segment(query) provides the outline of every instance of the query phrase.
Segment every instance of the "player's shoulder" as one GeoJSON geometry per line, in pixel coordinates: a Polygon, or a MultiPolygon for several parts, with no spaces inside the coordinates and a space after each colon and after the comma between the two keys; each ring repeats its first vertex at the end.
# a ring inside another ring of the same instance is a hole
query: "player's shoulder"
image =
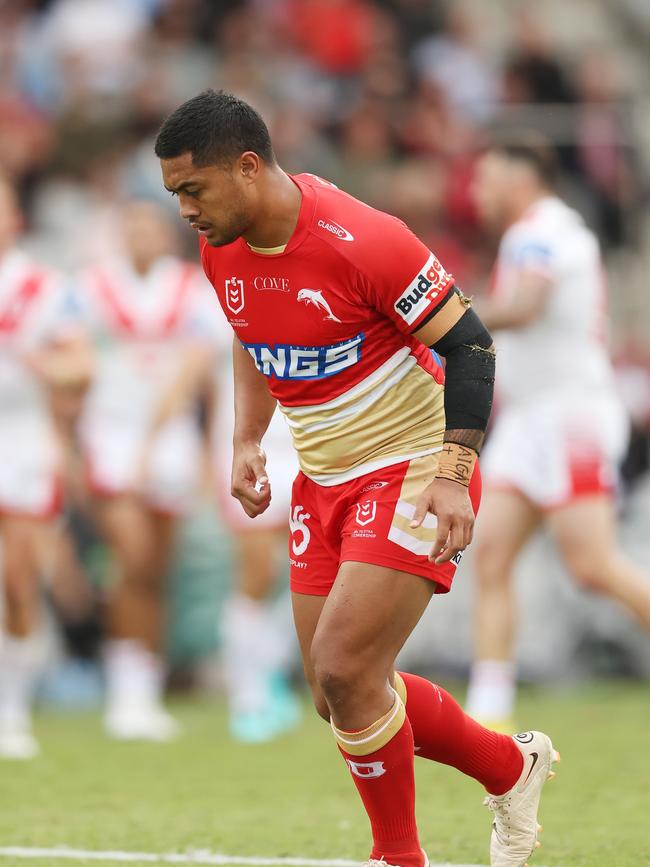
{"type": "Polygon", "coordinates": [[[366,267],[374,268],[377,262],[388,258],[393,261],[414,245],[421,245],[409,228],[398,218],[371,206],[340,189],[330,182],[315,175],[306,173],[293,177],[300,186],[309,188],[314,196],[315,202],[309,228],[311,235],[324,246],[334,251],[362,270],[366,267]]]}

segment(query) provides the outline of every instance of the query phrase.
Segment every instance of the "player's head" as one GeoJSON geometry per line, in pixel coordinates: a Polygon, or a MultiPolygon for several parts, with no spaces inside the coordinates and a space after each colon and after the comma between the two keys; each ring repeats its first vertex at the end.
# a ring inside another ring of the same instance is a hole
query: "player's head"
{"type": "Polygon", "coordinates": [[[260,205],[261,180],[266,169],[276,165],[268,129],[260,115],[247,103],[228,93],[207,90],[183,104],[164,121],[155,144],[155,153],[160,158],[165,186],[179,197],[180,214],[214,246],[229,244],[244,233],[251,224],[260,205]]]}
{"type": "Polygon", "coordinates": [[[161,206],[151,201],[135,199],[127,202],[121,208],[121,223],[126,251],[135,266],[139,270],[145,271],[160,257],[174,251],[177,245],[177,241],[170,216],[161,206]]]}
{"type": "Polygon", "coordinates": [[[23,225],[23,220],[16,192],[8,176],[0,172],[0,254],[13,245],[23,225]]]}
{"type": "Polygon", "coordinates": [[[495,142],[480,157],[476,169],[473,187],[474,199],[481,219],[488,225],[500,228],[519,218],[530,203],[540,197],[554,193],[558,169],[557,155],[554,146],[540,135],[531,132],[495,142]]]}

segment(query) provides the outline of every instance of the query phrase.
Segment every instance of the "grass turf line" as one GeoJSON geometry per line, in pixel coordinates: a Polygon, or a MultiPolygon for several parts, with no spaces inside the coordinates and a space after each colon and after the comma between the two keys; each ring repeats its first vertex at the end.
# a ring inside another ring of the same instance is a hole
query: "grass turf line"
{"type": "MultiPolygon", "coordinates": [[[[269,746],[242,747],[227,738],[223,708],[198,701],[177,705],[175,709],[186,729],[185,737],[170,745],[119,744],[104,740],[97,716],[41,715],[36,722],[44,753],[34,763],[0,764],[0,838],[3,846],[66,846],[82,849],[148,852],[177,852],[200,849],[250,856],[364,859],[369,849],[367,821],[327,727],[308,710],[300,731],[269,746]]],[[[568,693],[522,692],[517,719],[521,727],[546,730],[564,756],[556,781],[546,787],[540,812],[544,847],[530,863],[552,867],[650,867],[650,835],[646,832],[650,757],[647,744],[650,708],[647,685],[601,684],[568,693]]],[[[452,769],[418,760],[418,814],[422,841],[432,862],[486,863],[491,814],[481,806],[483,792],[477,784],[452,769]]],[[[43,867],[44,860],[0,858],[0,866],[43,867]]],[[[70,867],[72,861],[47,861],[48,867],[70,867]]]]}

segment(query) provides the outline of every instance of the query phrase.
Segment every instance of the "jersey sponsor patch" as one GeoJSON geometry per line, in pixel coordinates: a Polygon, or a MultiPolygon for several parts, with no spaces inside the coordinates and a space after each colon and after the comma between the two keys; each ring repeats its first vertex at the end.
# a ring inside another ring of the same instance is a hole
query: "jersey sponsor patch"
{"type": "Polygon", "coordinates": [[[409,325],[413,324],[427,309],[430,305],[444,290],[450,283],[451,278],[434,255],[430,254],[429,258],[423,267],[395,302],[394,309],[409,325]]]}
{"type": "Polygon", "coordinates": [[[354,236],[346,229],[335,222],[330,220],[326,221],[327,220],[319,219],[317,225],[321,228],[329,232],[344,241],[354,241],[354,236]]]}
{"type": "Polygon", "coordinates": [[[365,337],[364,333],[359,333],[353,338],[326,346],[302,346],[290,344],[241,343],[253,358],[259,371],[268,377],[274,376],[279,379],[318,379],[334,375],[358,363],[361,358],[361,346],[365,337]]]}

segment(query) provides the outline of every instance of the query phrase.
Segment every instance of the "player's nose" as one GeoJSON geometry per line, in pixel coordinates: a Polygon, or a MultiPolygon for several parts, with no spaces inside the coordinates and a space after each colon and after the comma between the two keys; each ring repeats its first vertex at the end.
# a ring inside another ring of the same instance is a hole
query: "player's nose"
{"type": "Polygon", "coordinates": [[[179,210],[181,219],[193,221],[199,217],[200,213],[198,207],[190,201],[183,201],[182,198],[179,202],[179,210]]]}

